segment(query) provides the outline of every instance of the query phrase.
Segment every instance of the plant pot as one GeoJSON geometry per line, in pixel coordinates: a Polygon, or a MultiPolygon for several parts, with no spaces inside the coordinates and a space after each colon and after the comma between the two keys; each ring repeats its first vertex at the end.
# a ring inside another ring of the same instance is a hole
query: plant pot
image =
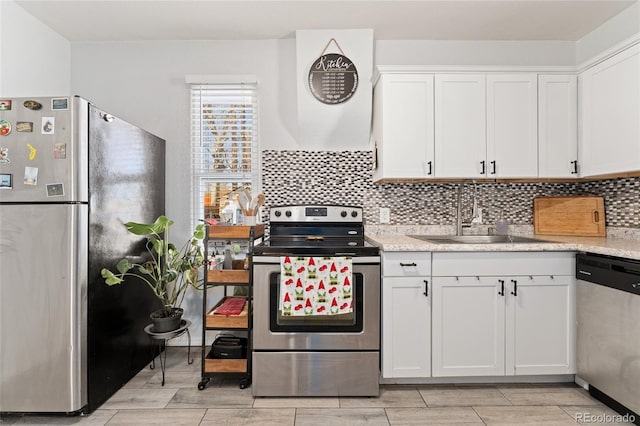
{"type": "Polygon", "coordinates": [[[160,309],[153,312],[150,315],[153,324],[152,331],[155,333],[163,333],[172,331],[176,330],[180,327],[182,315],[184,311],[182,308],[173,308],[170,315],[166,316],[166,309],[160,309]]]}

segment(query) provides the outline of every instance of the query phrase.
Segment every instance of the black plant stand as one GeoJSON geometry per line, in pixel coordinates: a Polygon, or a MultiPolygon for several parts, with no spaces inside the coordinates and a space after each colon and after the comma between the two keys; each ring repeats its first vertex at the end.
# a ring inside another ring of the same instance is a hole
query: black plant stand
{"type": "Polygon", "coordinates": [[[165,383],[165,377],[167,345],[166,346],[167,341],[178,337],[186,333],[188,337],[188,348],[187,361],[190,366],[194,360],[190,355],[191,339],[189,328],[192,322],[188,320],[182,320],[179,328],[168,332],[157,333],[152,331],[153,324],[149,324],[144,328],[144,332],[148,335],[152,345],[152,349],[153,359],[149,369],[155,369],[155,359],[156,355],[153,349],[153,341],[157,341],[158,355],[162,373],[162,387],[165,383]]]}

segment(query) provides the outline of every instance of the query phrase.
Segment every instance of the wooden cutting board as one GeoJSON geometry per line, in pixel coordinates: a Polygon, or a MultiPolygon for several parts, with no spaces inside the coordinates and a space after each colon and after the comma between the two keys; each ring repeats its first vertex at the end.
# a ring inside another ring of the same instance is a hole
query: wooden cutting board
{"type": "Polygon", "coordinates": [[[604,201],[602,197],[592,196],[555,196],[551,197],[538,197],[534,199],[534,234],[551,235],[596,236],[606,236],[604,201]]]}

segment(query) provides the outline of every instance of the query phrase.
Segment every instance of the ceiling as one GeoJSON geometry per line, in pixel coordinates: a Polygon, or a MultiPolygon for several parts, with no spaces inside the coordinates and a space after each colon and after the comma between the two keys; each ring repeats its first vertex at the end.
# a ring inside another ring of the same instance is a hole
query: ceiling
{"type": "Polygon", "coordinates": [[[144,0],[134,1],[112,0],[15,0],[28,12],[70,41],[193,40],[247,40],[292,38],[298,29],[350,29],[373,28],[376,40],[559,40],[576,41],[638,0],[424,0],[292,0],[284,1],[262,0],[144,0]]]}

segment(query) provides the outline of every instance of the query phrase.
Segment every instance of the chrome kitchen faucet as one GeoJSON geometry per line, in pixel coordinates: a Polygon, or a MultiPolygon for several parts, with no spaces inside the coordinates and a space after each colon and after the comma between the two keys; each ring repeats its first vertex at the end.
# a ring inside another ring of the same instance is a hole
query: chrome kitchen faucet
{"type": "Polygon", "coordinates": [[[477,190],[475,181],[472,181],[473,187],[471,218],[463,219],[463,202],[462,198],[465,182],[461,181],[459,184],[457,192],[456,217],[456,235],[461,236],[464,228],[470,228],[475,223],[482,223],[482,218],[481,209],[478,208],[477,201],[477,190]]]}

